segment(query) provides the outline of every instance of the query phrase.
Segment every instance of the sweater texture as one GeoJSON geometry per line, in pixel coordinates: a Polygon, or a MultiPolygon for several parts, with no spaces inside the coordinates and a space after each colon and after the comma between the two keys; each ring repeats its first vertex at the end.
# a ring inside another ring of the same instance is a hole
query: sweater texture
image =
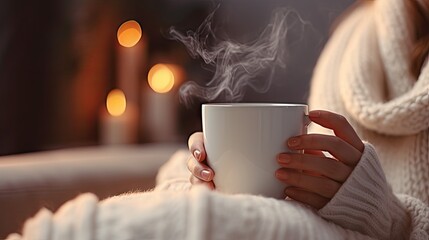
{"type": "MultiPolygon", "coordinates": [[[[387,178],[394,191],[415,197],[429,205],[429,65],[424,66],[418,79],[414,79],[410,72],[409,56],[411,49],[409,29],[405,14],[405,0],[378,0],[357,9],[348,16],[336,30],[327,45],[319,60],[313,76],[309,104],[312,109],[324,109],[336,112],[345,116],[357,131],[361,138],[374,145],[387,178]]],[[[315,125],[312,131],[325,131],[315,125]]]]}
{"type": "MultiPolygon", "coordinates": [[[[312,109],[323,109],[339,113],[345,116],[363,140],[368,141],[362,158],[349,178],[332,200],[318,212],[321,216],[346,228],[355,230],[378,239],[406,239],[410,236],[416,239],[429,239],[429,154],[429,66],[423,66],[418,79],[413,78],[410,69],[411,34],[405,4],[405,0],[377,0],[360,6],[348,15],[337,28],[321,55],[313,76],[309,104],[312,109]],[[416,230],[416,221],[422,229],[416,230]]],[[[332,133],[315,125],[310,128],[313,132],[332,133]]]]}

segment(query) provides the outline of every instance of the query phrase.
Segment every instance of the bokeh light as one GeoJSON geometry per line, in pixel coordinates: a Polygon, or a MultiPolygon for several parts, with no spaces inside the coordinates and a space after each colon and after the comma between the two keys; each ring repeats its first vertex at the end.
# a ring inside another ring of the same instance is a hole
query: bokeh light
{"type": "Polygon", "coordinates": [[[162,93],[166,93],[170,91],[173,87],[175,82],[175,78],[174,74],[170,68],[167,65],[163,64],[157,64],[150,69],[148,76],[148,81],[149,85],[155,92],[162,93]]]}
{"type": "Polygon", "coordinates": [[[117,89],[113,89],[115,90],[110,91],[107,97],[106,104],[107,109],[110,115],[115,116],[119,116],[123,114],[125,112],[126,108],[126,99],[124,94],[122,90],[117,89]]]}
{"type": "Polygon", "coordinates": [[[127,47],[132,47],[138,43],[142,36],[142,31],[140,26],[139,23],[134,20],[130,20],[125,22],[118,28],[117,35],[118,41],[122,46],[127,47]]]}

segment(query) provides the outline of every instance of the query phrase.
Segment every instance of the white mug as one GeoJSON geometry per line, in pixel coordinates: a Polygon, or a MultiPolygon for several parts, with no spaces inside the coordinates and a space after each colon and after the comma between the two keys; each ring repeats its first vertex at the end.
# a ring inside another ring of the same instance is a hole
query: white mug
{"type": "Polygon", "coordinates": [[[286,152],[291,152],[286,143],[289,137],[306,134],[308,122],[308,106],[303,104],[250,103],[235,103],[231,104],[202,104],[202,119],[205,149],[207,154],[207,163],[215,171],[214,182],[216,189],[222,192],[235,194],[242,193],[259,195],[276,198],[285,198],[284,190],[286,185],[275,177],[275,171],[281,167],[276,160],[279,153],[286,152]]]}

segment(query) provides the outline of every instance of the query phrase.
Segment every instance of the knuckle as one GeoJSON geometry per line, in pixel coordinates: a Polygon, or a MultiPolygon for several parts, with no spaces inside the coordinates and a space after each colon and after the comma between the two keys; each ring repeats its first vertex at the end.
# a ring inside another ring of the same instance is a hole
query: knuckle
{"type": "Polygon", "coordinates": [[[202,169],[202,168],[199,164],[195,164],[195,165],[192,172],[194,176],[199,177],[197,178],[201,178],[200,173],[202,169]]]}
{"type": "Polygon", "coordinates": [[[193,135],[192,133],[188,139],[188,145],[189,149],[192,149],[196,147],[196,143],[202,138],[202,132],[194,132],[193,135]]]}
{"type": "Polygon", "coordinates": [[[193,175],[198,177],[200,172],[202,169],[202,168],[198,162],[192,157],[191,157],[188,163],[188,168],[189,170],[193,175]]]}

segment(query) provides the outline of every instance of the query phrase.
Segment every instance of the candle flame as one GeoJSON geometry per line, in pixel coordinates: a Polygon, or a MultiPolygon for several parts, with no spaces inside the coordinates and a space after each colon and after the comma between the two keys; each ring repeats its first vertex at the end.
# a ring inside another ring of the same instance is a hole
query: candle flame
{"type": "Polygon", "coordinates": [[[162,93],[166,93],[170,91],[173,87],[175,82],[175,77],[173,72],[169,67],[164,64],[157,64],[150,69],[148,76],[148,81],[149,85],[155,92],[162,93]]]}
{"type": "Polygon", "coordinates": [[[119,116],[123,114],[125,112],[126,108],[126,99],[124,94],[121,90],[117,89],[113,89],[115,90],[110,91],[107,97],[106,104],[107,109],[110,115],[115,116],[119,116]]]}
{"type": "Polygon", "coordinates": [[[117,32],[117,39],[121,46],[128,47],[132,47],[136,45],[141,38],[142,36],[142,31],[140,26],[139,23],[134,20],[130,20],[125,22],[119,27],[119,28],[117,32]]]}

